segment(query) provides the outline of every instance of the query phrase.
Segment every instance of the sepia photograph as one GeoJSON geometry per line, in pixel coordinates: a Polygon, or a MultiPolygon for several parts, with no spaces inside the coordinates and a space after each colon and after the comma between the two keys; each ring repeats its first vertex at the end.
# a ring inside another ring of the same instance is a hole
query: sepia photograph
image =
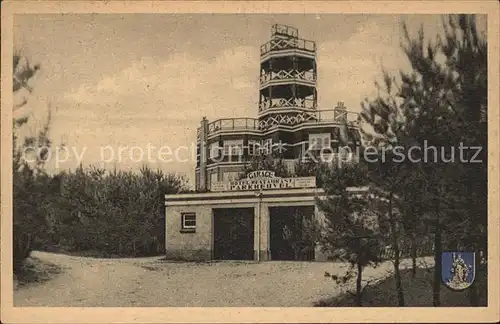
{"type": "MultiPolygon", "coordinates": [[[[189,308],[213,309],[211,320],[218,308],[255,309],[273,307],[278,315],[301,307],[331,322],[333,312],[349,308],[363,320],[380,310],[388,321],[398,318],[418,322],[421,308],[451,308],[475,315],[484,309],[486,320],[498,319],[498,1],[454,13],[452,3],[442,5],[450,10],[442,12],[375,12],[351,11],[327,11],[317,4],[284,3],[252,5],[238,11],[238,3],[210,13],[204,5],[149,7],[133,11],[133,2],[109,3],[83,6],[72,12],[68,3],[58,9],[47,0],[44,11],[14,3],[2,3],[2,20],[9,14],[9,22],[2,25],[2,66],[2,322],[16,322],[4,309],[28,309],[32,316],[54,307],[115,310],[107,320],[137,321],[139,317],[123,317],[130,307],[151,313],[153,308],[184,308],[184,321],[189,321],[189,308]]],[[[236,321],[264,321],[265,314],[236,321]]],[[[156,321],[182,321],[173,316],[166,319],[158,315],[156,321]]]]}

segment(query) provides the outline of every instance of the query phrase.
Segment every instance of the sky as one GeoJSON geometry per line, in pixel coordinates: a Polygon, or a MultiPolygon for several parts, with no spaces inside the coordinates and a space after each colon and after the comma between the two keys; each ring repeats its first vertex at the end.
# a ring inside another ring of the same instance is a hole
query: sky
{"type": "Polygon", "coordinates": [[[127,170],[139,169],[143,164],[185,176],[193,183],[194,178],[196,129],[204,115],[211,121],[221,118],[257,117],[260,46],[270,39],[272,25],[276,23],[290,25],[299,29],[299,37],[315,41],[317,45],[318,83],[318,109],[332,109],[342,100],[350,111],[359,112],[361,100],[377,93],[373,82],[380,78],[382,68],[395,73],[400,69],[406,70],[410,67],[400,47],[402,22],[406,22],[412,35],[423,25],[425,34],[434,37],[441,29],[441,17],[437,15],[372,15],[310,14],[304,15],[220,14],[21,14],[14,18],[14,49],[20,51],[32,64],[41,64],[41,70],[31,82],[34,92],[16,94],[15,101],[26,95],[29,104],[14,112],[15,116],[30,116],[30,123],[23,130],[26,134],[35,131],[46,119],[48,108],[52,111],[51,136],[55,150],[48,164],[49,170],[73,169],[80,164],[127,170]],[[66,150],[56,150],[64,142],[66,150]]]}

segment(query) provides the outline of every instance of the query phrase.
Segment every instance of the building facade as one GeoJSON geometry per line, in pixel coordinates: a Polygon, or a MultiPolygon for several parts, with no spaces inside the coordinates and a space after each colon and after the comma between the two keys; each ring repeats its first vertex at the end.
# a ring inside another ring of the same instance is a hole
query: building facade
{"type": "MultiPolygon", "coordinates": [[[[197,163],[195,173],[195,186],[197,190],[210,190],[212,183],[234,179],[243,171],[244,165],[256,155],[268,154],[277,149],[281,150],[283,159],[292,172],[294,167],[299,159],[320,154],[337,154],[340,140],[343,135],[349,141],[348,145],[353,148],[359,144],[358,114],[348,111],[341,101],[332,109],[318,109],[316,49],[315,42],[299,38],[297,29],[289,26],[272,25],[271,39],[260,48],[260,72],[259,101],[256,118],[234,118],[209,121],[204,117],[197,131],[197,163]],[[350,133],[344,135],[345,130],[350,133]]],[[[328,161],[335,160],[330,157],[323,157],[328,161]]]]}
{"type": "Polygon", "coordinates": [[[321,221],[322,217],[315,200],[324,196],[322,189],[316,187],[316,177],[280,178],[268,169],[253,172],[244,179],[240,178],[247,164],[258,155],[268,155],[278,149],[281,157],[293,175],[293,169],[298,161],[321,155],[327,161],[335,161],[340,143],[346,143],[353,149],[360,144],[358,114],[349,112],[340,101],[334,109],[318,110],[316,45],[313,41],[301,39],[296,28],[282,25],[273,25],[271,32],[271,39],[260,48],[260,70],[259,102],[256,118],[234,118],[209,121],[204,117],[197,131],[197,162],[195,170],[195,193],[166,195],[166,258],[188,260],[298,260],[327,260],[320,247],[315,245],[300,253],[284,238],[284,227],[302,230],[293,223],[294,215],[313,217],[321,221]]]}

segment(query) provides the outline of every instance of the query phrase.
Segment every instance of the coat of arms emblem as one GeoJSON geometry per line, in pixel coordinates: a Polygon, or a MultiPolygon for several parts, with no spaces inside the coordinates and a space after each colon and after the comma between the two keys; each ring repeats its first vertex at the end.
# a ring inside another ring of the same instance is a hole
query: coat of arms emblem
{"type": "Polygon", "coordinates": [[[450,289],[458,291],[469,288],[473,284],[475,277],[475,256],[474,252],[443,252],[441,260],[442,269],[441,272],[442,282],[450,289]]]}

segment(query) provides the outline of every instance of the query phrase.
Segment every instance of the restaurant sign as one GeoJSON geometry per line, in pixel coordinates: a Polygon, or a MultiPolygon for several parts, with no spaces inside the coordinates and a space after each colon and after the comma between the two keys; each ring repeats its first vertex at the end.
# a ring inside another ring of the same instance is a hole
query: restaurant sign
{"type": "Polygon", "coordinates": [[[211,191],[238,191],[261,190],[283,189],[296,188],[316,188],[316,177],[299,177],[285,178],[277,177],[273,171],[263,171],[255,171],[250,173],[243,179],[235,181],[221,182],[212,183],[211,191]]]}

